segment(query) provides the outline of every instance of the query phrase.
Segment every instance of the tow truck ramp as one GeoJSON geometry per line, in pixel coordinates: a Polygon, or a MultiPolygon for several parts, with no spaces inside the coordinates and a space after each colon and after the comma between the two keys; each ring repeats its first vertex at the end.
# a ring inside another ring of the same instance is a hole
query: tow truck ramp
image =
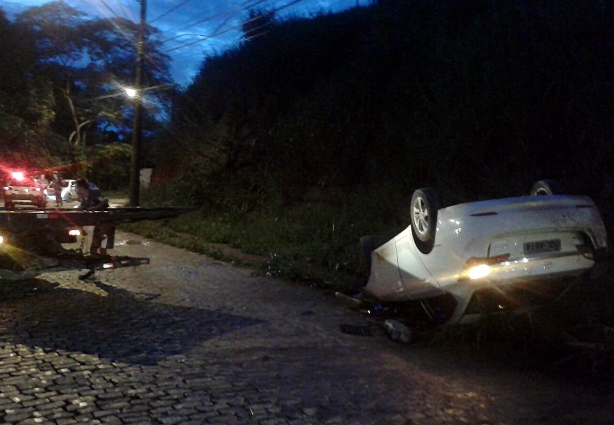
{"type": "Polygon", "coordinates": [[[102,211],[87,211],[72,209],[28,210],[10,211],[0,210],[0,280],[25,280],[33,278],[42,273],[76,270],[105,270],[149,264],[149,258],[141,258],[122,256],[94,256],[83,252],[83,245],[77,249],[68,249],[63,245],[77,242],[79,237],[83,238],[84,227],[104,225],[109,226],[146,220],[171,219],[195,209],[186,207],[168,207],[156,208],[134,207],[124,207],[120,208],[112,208],[102,211]]]}

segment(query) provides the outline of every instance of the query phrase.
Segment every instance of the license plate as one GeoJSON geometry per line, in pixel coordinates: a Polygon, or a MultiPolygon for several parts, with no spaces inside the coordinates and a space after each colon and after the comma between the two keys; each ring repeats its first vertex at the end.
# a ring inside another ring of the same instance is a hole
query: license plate
{"type": "Polygon", "coordinates": [[[552,252],[556,252],[561,250],[561,243],[560,239],[555,239],[551,240],[546,240],[542,241],[528,242],[523,244],[523,251],[525,255],[537,254],[542,253],[552,252]]]}

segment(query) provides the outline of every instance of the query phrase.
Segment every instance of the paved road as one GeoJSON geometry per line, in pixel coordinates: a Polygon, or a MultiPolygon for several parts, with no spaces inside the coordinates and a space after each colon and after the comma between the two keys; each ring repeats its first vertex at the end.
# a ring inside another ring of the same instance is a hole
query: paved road
{"type": "Polygon", "coordinates": [[[613,424],[614,399],[590,389],[554,382],[544,377],[456,358],[451,354],[393,343],[364,316],[351,311],[318,290],[258,276],[200,255],[119,233],[116,255],[151,256],[151,266],[103,272],[98,283],[80,283],[75,272],[51,273],[31,282],[0,284],[0,423],[11,424],[223,424],[296,425],[319,424],[363,425],[470,424],[482,425],[515,424],[613,424]],[[351,335],[340,332],[340,325],[371,326],[372,336],[351,335]]]}

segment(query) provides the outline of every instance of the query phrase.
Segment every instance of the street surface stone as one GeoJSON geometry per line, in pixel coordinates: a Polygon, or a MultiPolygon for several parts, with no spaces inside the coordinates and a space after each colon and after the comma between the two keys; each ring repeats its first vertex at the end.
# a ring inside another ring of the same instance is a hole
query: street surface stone
{"type": "Polygon", "coordinates": [[[80,282],[77,271],[47,274],[26,282],[3,282],[0,286],[0,424],[155,424],[362,425],[453,425],[614,424],[614,395],[539,374],[468,359],[434,349],[392,342],[373,319],[352,311],[321,290],[262,276],[201,255],[119,232],[113,254],[151,257],[150,266],[99,272],[97,283],[80,282]],[[341,332],[340,325],[370,327],[372,335],[352,335],[341,332]]]}

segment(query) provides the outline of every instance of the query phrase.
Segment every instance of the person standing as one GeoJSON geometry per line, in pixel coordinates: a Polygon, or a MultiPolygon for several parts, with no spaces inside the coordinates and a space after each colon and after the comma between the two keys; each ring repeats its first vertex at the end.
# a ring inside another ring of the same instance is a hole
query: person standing
{"type": "MultiPolygon", "coordinates": [[[[108,199],[103,196],[101,191],[94,185],[89,182],[85,179],[80,179],[76,181],[76,191],[81,201],[79,209],[86,211],[101,211],[106,210],[109,206],[108,199]]],[[[114,245],[115,226],[110,224],[101,224],[94,227],[90,249],[90,255],[95,256],[104,256],[108,255],[108,249],[112,249],[114,245]],[[105,248],[102,247],[102,242],[106,239],[105,248]]],[[[86,274],[79,277],[82,280],[86,280],[91,281],[96,280],[95,271],[90,269],[86,274]]]]}
{"type": "Polygon", "coordinates": [[[62,191],[62,180],[57,173],[53,172],[53,179],[49,185],[49,188],[53,189],[55,197],[56,207],[60,207],[63,206],[62,191]]]}

